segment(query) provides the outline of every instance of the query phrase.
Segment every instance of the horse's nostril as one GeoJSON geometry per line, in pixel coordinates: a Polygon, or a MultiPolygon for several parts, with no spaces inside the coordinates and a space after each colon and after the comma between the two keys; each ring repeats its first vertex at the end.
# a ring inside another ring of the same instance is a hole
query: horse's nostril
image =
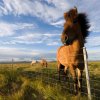
{"type": "Polygon", "coordinates": [[[68,40],[68,36],[66,36],[65,39],[66,42],[68,40]]]}

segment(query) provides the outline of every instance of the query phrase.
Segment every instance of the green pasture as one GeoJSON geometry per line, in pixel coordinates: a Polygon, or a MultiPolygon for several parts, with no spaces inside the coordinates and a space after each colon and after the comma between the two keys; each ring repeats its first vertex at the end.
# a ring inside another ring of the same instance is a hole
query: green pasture
{"type": "MultiPolygon", "coordinates": [[[[88,100],[86,93],[86,86],[85,75],[84,73],[84,78],[83,82],[85,87],[82,88],[84,88],[84,92],[82,96],[78,95],[78,96],[73,95],[72,85],[72,80],[70,77],[70,85],[67,80],[66,78],[65,80],[63,76],[60,82],[58,79],[57,67],[57,63],[55,62],[51,62],[48,64],[48,68],[44,68],[38,63],[37,63],[32,66],[31,67],[30,63],[26,63],[10,64],[0,64],[0,100],[88,100]]],[[[100,98],[99,99],[100,91],[99,93],[100,85],[100,62],[89,62],[89,68],[91,87],[92,95],[92,99],[95,100],[99,100],[100,98]]]]}

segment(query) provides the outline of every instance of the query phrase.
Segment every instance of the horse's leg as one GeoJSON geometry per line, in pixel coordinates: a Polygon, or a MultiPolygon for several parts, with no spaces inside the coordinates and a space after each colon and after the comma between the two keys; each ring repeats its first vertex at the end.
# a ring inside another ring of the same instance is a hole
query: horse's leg
{"type": "Polygon", "coordinates": [[[78,88],[77,87],[78,81],[76,76],[76,72],[74,66],[72,64],[69,68],[71,74],[73,78],[74,84],[74,90],[75,96],[78,92],[78,88]]]}
{"type": "Polygon", "coordinates": [[[44,67],[44,64],[42,62],[42,67],[44,67]]]}
{"type": "Polygon", "coordinates": [[[69,92],[70,90],[71,87],[70,86],[71,86],[70,83],[70,78],[68,70],[68,66],[65,66],[64,71],[66,80],[67,80],[68,87],[69,87],[69,92]]]}
{"type": "Polygon", "coordinates": [[[78,77],[78,87],[80,92],[82,92],[82,76],[83,70],[81,70],[78,68],[77,67],[78,77]]]}
{"type": "Polygon", "coordinates": [[[48,65],[46,62],[46,69],[48,65]]]}
{"type": "Polygon", "coordinates": [[[68,76],[68,71],[67,73],[68,67],[69,66],[65,66],[64,69],[64,73],[65,81],[68,76]]]}
{"type": "Polygon", "coordinates": [[[43,62],[43,66],[44,68],[44,64],[43,62]]]}

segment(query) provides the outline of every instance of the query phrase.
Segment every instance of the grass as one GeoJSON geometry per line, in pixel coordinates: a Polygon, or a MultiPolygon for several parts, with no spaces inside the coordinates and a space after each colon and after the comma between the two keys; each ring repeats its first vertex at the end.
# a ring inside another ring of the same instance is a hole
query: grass
{"type": "MultiPolygon", "coordinates": [[[[68,88],[68,84],[63,78],[61,83],[60,81],[59,83],[58,79],[57,70],[57,66],[56,62],[50,62],[48,68],[43,68],[39,65],[41,64],[34,64],[32,67],[29,63],[25,63],[15,64],[13,66],[10,64],[0,64],[0,100],[87,100],[87,96],[86,95],[80,96],[81,95],[76,96],[72,95],[72,91],[68,88]]],[[[91,87],[97,89],[97,90],[93,91],[95,90],[91,89],[92,90],[93,100],[99,100],[100,98],[94,98],[96,97],[94,96],[99,97],[100,94],[98,90],[100,89],[99,82],[100,84],[100,62],[89,62],[90,75],[91,83],[91,87]],[[95,80],[97,81],[92,81],[95,80]]],[[[86,83],[85,80],[84,83],[86,83]]]]}

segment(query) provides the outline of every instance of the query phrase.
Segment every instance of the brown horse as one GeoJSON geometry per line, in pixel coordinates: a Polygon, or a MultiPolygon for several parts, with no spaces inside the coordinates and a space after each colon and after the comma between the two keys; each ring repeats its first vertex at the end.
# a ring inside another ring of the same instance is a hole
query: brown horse
{"type": "Polygon", "coordinates": [[[43,58],[40,62],[42,66],[42,67],[46,67],[47,69],[48,64],[46,60],[44,59],[43,58]]]}
{"type": "Polygon", "coordinates": [[[79,13],[79,15],[76,7],[72,9],[65,13],[64,14],[65,21],[66,21],[64,25],[64,29],[62,34],[61,36],[61,40],[64,45],[65,46],[62,46],[58,49],[57,54],[58,67],[59,77],[60,80],[60,72],[63,67],[64,69],[64,73],[66,74],[68,68],[72,76],[74,81],[74,90],[76,95],[80,89],[81,92],[82,88],[82,75],[84,68],[83,48],[82,50],[83,46],[84,48],[84,43],[86,42],[86,38],[89,34],[88,30],[89,28],[89,26],[86,14],[82,13],[79,13]],[[77,76],[76,73],[76,68],[77,70],[77,76]]]}

